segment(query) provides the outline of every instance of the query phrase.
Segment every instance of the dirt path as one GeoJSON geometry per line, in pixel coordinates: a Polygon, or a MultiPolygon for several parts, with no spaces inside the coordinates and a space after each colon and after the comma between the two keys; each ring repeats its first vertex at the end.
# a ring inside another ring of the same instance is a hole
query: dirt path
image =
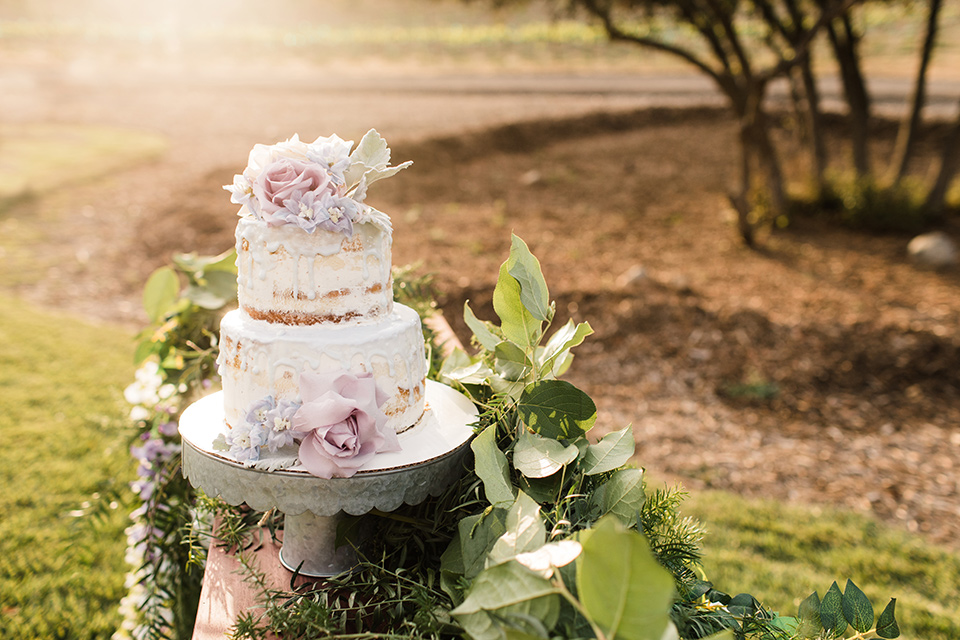
{"type": "Polygon", "coordinates": [[[641,462],[661,477],[676,477],[692,488],[715,487],[776,499],[837,504],[873,514],[942,543],[958,544],[960,529],[960,276],[916,270],[905,261],[903,238],[861,236],[806,224],[771,238],[762,252],[746,251],[734,241],[723,194],[735,176],[735,127],[720,110],[633,110],[703,97],[668,86],[657,98],[613,76],[585,78],[578,92],[553,77],[499,92],[500,79],[446,77],[420,73],[345,75],[306,67],[196,69],[135,61],[104,71],[97,61],[74,60],[68,66],[23,56],[0,63],[0,82],[17,90],[0,92],[4,124],[47,122],[114,125],[160,132],[169,140],[169,151],[156,162],[51,194],[40,203],[52,221],[34,248],[38,255],[58,255],[36,285],[14,292],[28,300],[132,327],[142,322],[138,294],[147,275],[176,251],[219,252],[231,246],[235,212],[220,187],[242,168],[251,145],[286,138],[290,133],[359,135],[373,125],[391,141],[396,158],[414,158],[415,169],[375,191],[374,204],[394,215],[396,264],[420,261],[437,276],[444,309],[456,327],[464,299],[483,317],[493,317],[489,302],[498,264],[505,258],[511,230],[524,237],[541,260],[561,315],[590,321],[598,333],[580,351],[570,379],[595,396],[603,429],[634,423],[641,462]]]}

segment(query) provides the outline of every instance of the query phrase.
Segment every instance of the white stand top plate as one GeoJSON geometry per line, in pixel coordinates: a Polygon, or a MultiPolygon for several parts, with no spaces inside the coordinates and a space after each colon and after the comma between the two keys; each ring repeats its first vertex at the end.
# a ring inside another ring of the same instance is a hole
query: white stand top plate
{"type": "Polygon", "coordinates": [[[326,479],[313,476],[298,466],[272,472],[252,468],[213,449],[213,440],[225,430],[222,393],[212,394],[189,406],[182,415],[179,429],[183,440],[182,471],[192,485],[233,505],[244,503],[259,511],[275,508],[289,516],[309,511],[318,516],[332,516],[342,511],[352,515],[361,515],[374,509],[389,512],[404,504],[417,504],[430,495],[438,495],[458,476],[461,456],[473,433],[472,425],[477,421],[478,411],[469,399],[447,386],[428,380],[426,386],[426,410],[422,419],[415,427],[399,435],[401,451],[378,454],[352,477],[326,479]]]}

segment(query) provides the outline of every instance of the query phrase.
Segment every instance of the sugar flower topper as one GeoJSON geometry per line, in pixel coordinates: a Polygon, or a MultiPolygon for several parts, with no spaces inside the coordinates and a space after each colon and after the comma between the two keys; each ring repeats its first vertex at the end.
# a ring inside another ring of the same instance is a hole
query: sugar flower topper
{"type": "Polygon", "coordinates": [[[252,404],[243,422],[229,430],[225,438],[225,447],[237,460],[247,463],[252,463],[260,460],[261,448],[266,446],[269,451],[275,452],[283,447],[294,443],[294,433],[292,429],[292,419],[300,404],[287,400],[276,401],[273,396],[267,396],[252,404]]]}
{"type": "Polygon", "coordinates": [[[369,186],[379,180],[390,177],[412,164],[408,161],[396,166],[390,166],[390,151],[382,137],[372,129],[366,133],[352,152],[353,142],[341,140],[338,136],[320,137],[311,143],[300,141],[297,135],[285,141],[272,145],[255,145],[249,156],[248,164],[243,173],[235,176],[233,184],[223,186],[231,195],[231,202],[241,205],[240,215],[250,215],[272,226],[291,224],[311,233],[318,228],[352,237],[354,223],[369,221],[389,228],[389,218],[363,203],[369,186]]]}
{"type": "Polygon", "coordinates": [[[380,408],[387,398],[377,386],[371,373],[355,374],[341,372],[322,374],[304,372],[300,377],[301,406],[293,417],[293,428],[302,439],[299,450],[299,461],[309,473],[322,478],[350,477],[377,453],[401,450],[396,432],[386,427],[386,416],[380,408]]]}

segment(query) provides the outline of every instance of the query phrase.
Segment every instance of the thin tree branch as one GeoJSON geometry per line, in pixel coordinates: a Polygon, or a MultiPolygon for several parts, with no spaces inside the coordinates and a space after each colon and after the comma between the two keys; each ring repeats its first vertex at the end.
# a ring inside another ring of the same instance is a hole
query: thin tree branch
{"type": "Polygon", "coordinates": [[[672,54],[690,63],[712,78],[721,86],[725,86],[722,75],[713,68],[706,62],[697,57],[694,53],[683,48],[668,44],[653,38],[625,32],[615,24],[611,15],[609,6],[601,7],[596,0],[579,0],[581,5],[601,21],[610,39],[614,41],[631,42],[642,46],[672,54]]]}

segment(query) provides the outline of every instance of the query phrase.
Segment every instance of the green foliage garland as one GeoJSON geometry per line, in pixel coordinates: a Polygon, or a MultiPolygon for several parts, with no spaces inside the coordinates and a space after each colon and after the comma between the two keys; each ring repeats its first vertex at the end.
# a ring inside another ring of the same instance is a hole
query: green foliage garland
{"type": "MultiPolygon", "coordinates": [[[[478,319],[466,304],[464,318],[473,335],[474,356],[458,350],[441,362],[433,355],[430,375],[465,392],[482,411],[461,478],[438,497],[388,513],[376,512],[348,521],[339,542],[356,545],[362,562],[355,570],[295,589],[271,589],[247,555],[261,525],[279,522],[199,495],[193,503],[193,522],[202,524],[215,512],[223,523],[217,535],[237,551],[250,581],[261,592],[262,609],[244,614],[233,629],[234,637],[442,638],[467,635],[477,640],[526,640],[536,638],[660,639],[705,637],[720,633],[736,638],[896,638],[899,634],[892,601],[875,621],[873,605],[851,581],[842,593],[835,583],[821,601],[815,593],[803,601],[797,616],[779,616],[750,594],[728,595],[703,579],[700,563],[701,527],[678,512],[684,495],[677,489],[647,487],[642,469],[626,465],[635,450],[630,425],[593,441],[587,437],[596,420],[596,406],[587,394],[559,378],[570,365],[573,350],[593,332],[588,323],[569,322],[546,338],[555,312],[538,262],[521,239],[514,236],[508,260],[501,267],[493,298],[499,324],[478,319]],[[358,544],[351,534],[362,524],[378,532],[358,544]]],[[[185,290],[175,289],[167,271],[151,278],[145,299],[158,325],[141,348],[142,357],[157,358],[185,392],[193,380],[209,380],[216,349],[214,311],[227,305],[226,278],[208,276],[229,260],[180,259],[178,266],[189,282],[185,290]]],[[[203,526],[194,526],[179,535],[195,563],[203,560],[203,526]]],[[[426,291],[424,282],[398,278],[397,296],[426,291]]]]}

